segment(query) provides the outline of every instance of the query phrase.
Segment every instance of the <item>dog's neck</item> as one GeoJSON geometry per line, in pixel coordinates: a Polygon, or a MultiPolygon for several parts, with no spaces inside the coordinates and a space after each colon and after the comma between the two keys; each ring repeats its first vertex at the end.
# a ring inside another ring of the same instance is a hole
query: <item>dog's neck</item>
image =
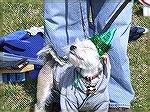
{"type": "Polygon", "coordinates": [[[102,66],[100,62],[97,66],[91,68],[85,69],[81,68],[78,70],[82,76],[85,77],[92,77],[99,74],[100,72],[101,70],[102,72],[102,66]],[[79,71],[79,70],[80,70],[81,71],[79,71]]]}

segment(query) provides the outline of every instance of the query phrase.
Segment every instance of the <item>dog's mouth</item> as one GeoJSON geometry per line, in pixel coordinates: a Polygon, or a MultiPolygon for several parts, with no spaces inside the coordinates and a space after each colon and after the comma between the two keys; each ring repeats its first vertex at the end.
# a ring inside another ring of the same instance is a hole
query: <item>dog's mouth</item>
{"type": "Polygon", "coordinates": [[[74,51],[72,50],[68,52],[73,55],[79,59],[81,60],[85,60],[74,52],[76,51],[74,51]]]}

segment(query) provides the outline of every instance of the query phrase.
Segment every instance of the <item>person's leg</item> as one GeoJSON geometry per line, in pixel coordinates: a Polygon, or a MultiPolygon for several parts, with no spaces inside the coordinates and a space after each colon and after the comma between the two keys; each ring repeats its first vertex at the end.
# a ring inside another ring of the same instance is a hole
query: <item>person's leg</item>
{"type": "MultiPolygon", "coordinates": [[[[66,45],[69,45],[76,41],[75,40],[76,38],[80,38],[78,39],[82,40],[84,39],[84,33],[82,28],[81,11],[82,8],[82,10],[83,15],[85,24],[88,29],[87,12],[86,7],[87,9],[86,1],[82,0],[81,1],[81,3],[82,7],[80,10],[80,1],[78,0],[44,0],[44,31],[45,43],[51,45],[60,57],[62,57],[65,55],[64,51],[64,47],[66,47],[66,45]]],[[[52,104],[52,110],[50,111],[57,111],[54,109],[58,109],[57,106],[59,106],[56,102],[52,104]]],[[[86,32],[88,35],[87,29],[86,32]]],[[[68,103],[68,107],[69,109],[69,105],[68,103]]],[[[62,107],[64,105],[63,103],[62,107]]]]}
{"type": "MultiPolygon", "coordinates": [[[[112,69],[111,70],[111,77],[109,83],[110,104],[110,108],[117,108],[119,107],[130,108],[130,104],[133,99],[134,95],[134,93],[131,85],[130,78],[129,62],[127,54],[127,50],[129,34],[131,21],[132,15],[132,3],[129,3],[126,7],[117,18],[112,25],[111,28],[117,28],[117,30],[113,39],[111,43],[111,48],[109,52],[112,69]]],[[[92,0],[93,8],[93,15],[95,19],[95,23],[97,31],[100,32],[107,22],[111,17],[111,16],[114,12],[123,2],[122,0],[114,0],[116,1],[106,0],[102,1],[98,0],[92,0]]]]}
{"type": "MultiPolygon", "coordinates": [[[[81,14],[79,0],[44,0],[44,24],[45,38],[46,44],[51,44],[59,56],[63,57],[64,55],[64,50],[63,48],[67,45],[71,44],[76,41],[74,40],[78,37],[81,41],[84,37],[84,34],[82,29],[81,14]]],[[[88,27],[87,24],[87,18],[86,1],[84,1],[80,0],[82,1],[82,9],[84,20],[86,27],[88,27]]]]}

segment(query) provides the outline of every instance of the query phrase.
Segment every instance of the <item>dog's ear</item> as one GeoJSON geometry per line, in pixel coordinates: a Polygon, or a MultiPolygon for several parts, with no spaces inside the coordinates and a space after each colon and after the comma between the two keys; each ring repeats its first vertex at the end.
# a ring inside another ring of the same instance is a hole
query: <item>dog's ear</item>
{"type": "Polygon", "coordinates": [[[79,38],[76,38],[75,40],[75,44],[76,43],[80,42],[79,38]]]}

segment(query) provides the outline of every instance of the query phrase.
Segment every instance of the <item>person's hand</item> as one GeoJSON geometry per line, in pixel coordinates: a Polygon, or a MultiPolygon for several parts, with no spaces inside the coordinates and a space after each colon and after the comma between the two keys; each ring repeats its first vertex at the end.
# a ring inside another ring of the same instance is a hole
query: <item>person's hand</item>
{"type": "Polygon", "coordinates": [[[150,0],[139,0],[140,3],[145,4],[149,6],[150,6],[150,0]]]}
{"type": "Polygon", "coordinates": [[[105,53],[100,57],[100,60],[104,62],[104,64],[107,64],[108,59],[108,55],[109,54],[105,53]]]}

